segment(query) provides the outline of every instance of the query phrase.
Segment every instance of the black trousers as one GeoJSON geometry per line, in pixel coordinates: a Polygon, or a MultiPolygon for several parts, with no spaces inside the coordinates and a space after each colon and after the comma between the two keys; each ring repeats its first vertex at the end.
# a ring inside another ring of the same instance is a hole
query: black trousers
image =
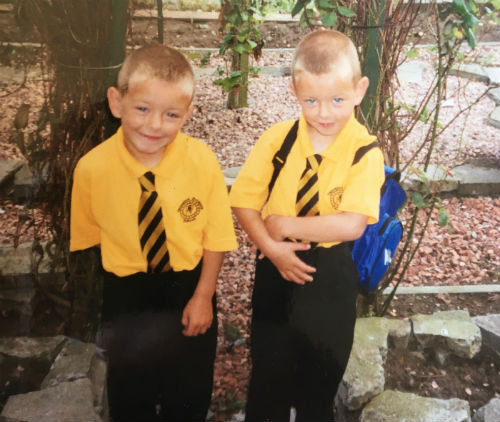
{"type": "Polygon", "coordinates": [[[215,357],[217,334],[217,323],[215,301],[213,297],[214,322],[206,334],[188,338],[182,334],[181,318],[183,309],[191,297],[198,283],[201,267],[201,262],[193,271],[171,272],[155,275],[139,273],[126,277],[118,277],[110,272],[105,274],[103,297],[102,322],[99,342],[105,350],[108,361],[108,397],[112,421],[124,420],[205,421],[210,402],[213,382],[213,365],[215,357]]]}
{"type": "Polygon", "coordinates": [[[271,262],[266,258],[257,261],[252,301],[253,307],[251,339],[252,370],[246,412],[246,422],[289,421],[290,407],[294,406],[296,410],[296,421],[333,421],[334,398],[346,368],[352,345],[356,312],[356,303],[358,276],[348,245],[342,244],[327,248],[318,247],[299,253],[300,258],[317,269],[313,281],[303,286],[284,280],[271,262]]]}

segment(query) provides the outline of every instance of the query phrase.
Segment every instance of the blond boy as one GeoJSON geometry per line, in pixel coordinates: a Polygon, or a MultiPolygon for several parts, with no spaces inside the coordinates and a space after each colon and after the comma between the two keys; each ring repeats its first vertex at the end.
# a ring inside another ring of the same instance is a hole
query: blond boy
{"type": "Polygon", "coordinates": [[[158,45],[150,45],[135,51],[127,57],[118,77],[118,86],[108,88],[108,100],[112,114],[122,120],[118,132],[81,158],[74,172],[71,218],[71,251],[100,246],[104,271],[102,322],[102,342],[109,360],[108,392],[112,420],[179,420],[204,421],[210,401],[217,332],[214,293],[224,251],[235,248],[236,244],[225,182],[214,154],[201,142],[182,133],[181,128],[193,112],[194,79],[192,70],[186,58],[176,50],[158,45]]]}
{"type": "Polygon", "coordinates": [[[246,414],[246,421],[288,421],[291,405],[297,409],[297,421],[333,421],[333,400],[346,367],[352,344],[358,278],[348,243],[362,235],[366,225],[378,221],[379,198],[383,177],[383,158],[380,149],[372,149],[356,164],[352,165],[356,150],[373,142],[374,138],[354,117],[354,108],[361,103],[369,83],[368,79],[362,76],[356,50],[349,38],[336,31],[315,31],[306,36],[298,46],[293,60],[291,88],[302,109],[295,141],[268,199],[268,187],[273,171],[273,158],[295,121],[280,122],[269,129],[259,139],[231,190],[230,201],[238,220],[260,251],[256,266],[253,297],[252,336],[251,348],[253,365],[246,414]]]}

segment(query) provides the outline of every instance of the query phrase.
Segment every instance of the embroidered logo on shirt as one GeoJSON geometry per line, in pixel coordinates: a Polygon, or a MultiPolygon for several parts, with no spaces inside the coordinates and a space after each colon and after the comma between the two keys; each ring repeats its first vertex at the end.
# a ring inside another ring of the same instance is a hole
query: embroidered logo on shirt
{"type": "Polygon", "coordinates": [[[184,200],[179,207],[178,211],[181,215],[185,223],[186,222],[190,222],[194,220],[199,214],[203,207],[200,201],[193,197],[194,198],[184,200]]]}
{"type": "Polygon", "coordinates": [[[337,210],[341,202],[343,193],[344,192],[344,188],[340,187],[335,187],[337,188],[332,189],[328,194],[330,198],[331,206],[332,204],[333,209],[337,210]]]}

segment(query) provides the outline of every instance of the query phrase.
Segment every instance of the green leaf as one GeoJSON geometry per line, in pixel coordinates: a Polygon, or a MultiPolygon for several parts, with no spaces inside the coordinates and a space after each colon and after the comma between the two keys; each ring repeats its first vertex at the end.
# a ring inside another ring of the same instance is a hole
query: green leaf
{"type": "Polygon", "coordinates": [[[296,2],[291,12],[291,16],[293,17],[299,13],[300,13],[306,4],[308,0],[297,0],[297,4],[296,2]]]}
{"type": "Polygon", "coordinates": [[[497,10],[499,10],[500,8],[500,0],[490,0],[491,5],[497,10]]]}
{"type": "Polygon", "coordinates": [[[245,50],[245,48],[243,44],[236,44],[233,48],[233,50],[240,54],[242,54],[245,50]]]}
{"type": "Polygon", "coordinates": [[[337,20],[337,14],[336,16],[335,12],[329,12],[322,16],[322,24],[327,27],[332,27],[336,24],[337,20]]]}
{"type": "Polygon", "coordinates": [[[472,50],[473,49],[474,49],[477,43],[475,35],[472,29],[467,27],[466,34],[467,41],[472,50]]]}
{"type": "Polygon", "coordinates": [[[418,208],[422,208],[426,205],[425,204],[422,194],[418,192],[414,192],[412,196],[412,201],[414,205],[418,208]]]}
{"type": "Polygon", "coordinates": [[[356,16],[356,13],[350,9],[339,5],[338,7],[337,5],[337,10],[340,15],[346,17],[351,18],[356,16]]]}
{"type": "Polygon", "coordinates": [[[333,9],[334,7],[330,0],[320,0],[319,5],[320,8],[327,9],[333,9]]]}
{"type": "Polygon", "coordinates": [[[200,65],[201,67],[205,67],[208,63],[210,60],[211,56],[211,52],[206,52],[200,60],[200,65]]]}
{"type": "Polygon", "coordinates": [[[412,49],[406,52],[406,56],[409,58],[414,58],[418,56],[419,54],[418,50],[416,49],[412,49]]]}
{"type": "Polygon", "coordinates": [[[439,208],[438,221],[439,225],[441,228],[447,226],[449,223],[449,215],[446,209],[442,208],[440,210],[439,208]]]}
{"type": "Polygon", "coordinates": [[[257,66],[253,66],[249,68],[249,72],[252,74],[256,75],[260,72],[261,68],[257,66]]]}
{"type": "Polygon", "coordinates": [[[228,322],[224,321],[223,323],[224,333],[225,339],[232,342],[242,338],[242,335],[239,329],[234,325],[228,322]]]}
{"type": "Polygon", "coordinates": [[[250,48],[250,50],[253,50],[257,45],[257,43],[252,40],[247,40],[247,44],[250,48]]]}

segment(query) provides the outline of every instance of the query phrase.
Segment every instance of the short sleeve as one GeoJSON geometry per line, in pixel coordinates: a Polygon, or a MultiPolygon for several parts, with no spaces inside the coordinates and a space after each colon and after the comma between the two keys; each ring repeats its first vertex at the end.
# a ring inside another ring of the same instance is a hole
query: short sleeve
{"type": "Polygon", "coordinates": [[[74,177],[72,190],[71,205],[70,232],[70,251],[82,250],[100,244],[100,229],[92,214],[91,207],[91,178],[88,170],[85,171],[80,161],[74,171],[74,177]]]}
{"type": "Polygon", "coordinates": [[[340,211],[348,212],[352,212],[368,216],[368,224],[373,224],[377,222],[379,217],[380,192],[384,179],[384,164],[382,152],[379,148],[375,148],[366,153],[360,161],[351,167],[349,174],[349,179],[344,191],[339,208],[340,211]]]}
{"type": "Polygon", "coordinates": [[[272,159],[294,121],[278,123],[263,133],[254,146],[233,185],[231,188],[230,195],[231,207],[248,208],[260,211],[265,204],[268,194],[268,186],[273,172],[272,159]]]}
{"type": "Polygon", "coordinates": [[[236,249],[237,245],[228,193],[223,174],[214,154],[210,151],[210,159],[213,170],[212,184],[210,193],[208,196],[208,201],[207,210],[208,214],[207,225],[205,229],[203,243],[203,248],[212,251],[224,251],[236,249]]]}

